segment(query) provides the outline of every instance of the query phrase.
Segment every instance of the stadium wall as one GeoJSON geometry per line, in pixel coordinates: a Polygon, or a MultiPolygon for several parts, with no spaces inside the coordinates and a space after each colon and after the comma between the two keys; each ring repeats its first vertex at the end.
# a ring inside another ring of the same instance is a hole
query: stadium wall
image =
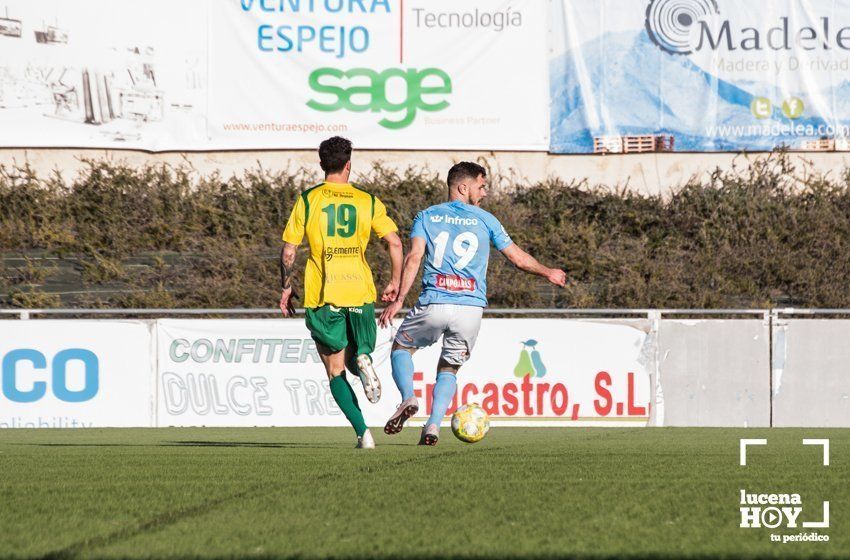
{"type": "Polygon", "coordinates": [[[658,390],[662,391],[664,406],[663,426],[688,426],[759,427],[770,426],[770,321],[755,319],[736,319],[732,320],[665,320],[660,323],[659,346],[660,360],[658,390]]]}
{"type": "Polygon", "coordinates": [[[826,427],[850,427],[850,376],[846,367],[850,360],[850,347],[846,343],[850,325],[848,320],[782,319],[774,322],[772,387],[773,415],[773,426],[826,427]]]}
{"type": "MultiPolygon", "coordinates": [[[[767,426],[850,427],[847,403],[850,381],[844,369],[850,354],[843,342],[850,328],[848,320],[746,319],[661,319],[659,312],[650,312],[645,319],[485,319],[474,355],[459,379],[458,402],[479,402],[493,415],[494,425],[543,426],[767,426]]],[[[2,360],[0,428],[79,427],[252,426],[346,426],[330,395],[324,372],[303,321],[271,319],[191,320],[164,319],[155,321],[105,320],[9,320],[0,322],[0,356],[2,360]]],[[[382,330],[374,356],[386,385],[380,404],[363,406],[370,426],[381,426],[397,402],[390,378],[388,358],[392,331],[382,330]]],[[[430,410],[430,385],[440,348],[434,347],[417,352],[415,386],[422,406],[420,423],[430,410]]],[[[356,379],[351,383],[365,401],[356,379]]]]}
{"type": "MultiPolygon", "coordinates": [[[[493,176],[504,178],[508,184],[541,182],[553,177],[567,181],[585,181],[590,185],[602,185],[650,195],[668,193],[694,178],[705,180],[715,170],[746,169],[753,160],[767,158],[769,153],[738,154],[730,153],[650,153],[611,155],[561,155],[539,152],[358,150],[355,154],[354,172],[368,172],[374,162],[402,171],[412,167],[418,169],[426,167],[443,176],[451,165],[459,161],[477,161],[487,166],[493,176]]],[[[39,176],[46,177],[56,172],[71,181],[86,166],[86,160],[105,160],[137,167],[153,164],[183,165],[193,169],[199,177],[218,173],[224,177],[239,176],[247,169],[263,168],[272,172],[305,169],[320,174],[315,150],[188,152],[151,153],[129,150],[71,149],[21,149],[0,149],[0,166],[11,167],[29,165],[39,176]]],[[[791,155],[791,162],[805,174],[837,174],[850,166],[850,152],[798,152],[791,155]]]]}

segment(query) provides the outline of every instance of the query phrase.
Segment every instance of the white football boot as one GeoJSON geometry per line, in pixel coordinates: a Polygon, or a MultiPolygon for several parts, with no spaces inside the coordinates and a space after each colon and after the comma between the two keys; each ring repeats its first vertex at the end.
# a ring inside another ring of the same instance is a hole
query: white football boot
{"type": "Polygon", "coordinates": [[[389,435],[397,434],[401,431],[405,422],[419,411],[418,401],[414,395],[401,403],[386,424],[384,428],[384,432],[389,435]]]}
{"type": "Polygon", "coordinates": [[[366,354],[359,354],[356,359],[356,363],[359,377],[361,381],[367,399],[373,404],[379,402],[381,395],[381,384],[370,357],[366,354]]]}
{"type": "Polygon", "coordinates": [[[357,438],[357,442],[356,449],[375,449],[375,443],[373,437],[368,429],[363,435],[357,438]]]}
{"type": "Polygon", "coordinates": [[[435,446],[437,444],[439,437],[439,433],[440,427],[434,424],[426,424],[423,428],[421,434],[419,445],[435,446]]]}

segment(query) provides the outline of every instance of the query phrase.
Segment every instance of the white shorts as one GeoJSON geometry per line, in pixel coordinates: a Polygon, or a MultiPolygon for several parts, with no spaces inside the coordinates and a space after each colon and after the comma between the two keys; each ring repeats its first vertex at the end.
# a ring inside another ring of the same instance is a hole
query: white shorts
{"type": "Polygon", "coordinates": [[[483,307],[451,304],[433,304],[423,305],[417,304],[408,312],[394,339],[399,345],[410,348],[423,348],[433,344],[443,337],[441,360],[452,365],[460,366],[469,358],[479,333],[483,311],[483,307]]]}

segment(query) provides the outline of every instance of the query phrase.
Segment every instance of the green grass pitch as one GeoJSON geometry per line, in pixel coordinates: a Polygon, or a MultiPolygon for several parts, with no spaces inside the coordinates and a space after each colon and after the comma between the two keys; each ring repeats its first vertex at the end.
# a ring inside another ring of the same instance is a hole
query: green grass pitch
{"type": "Polygon", "coordinates": [[[631,558],[850,557],[850,430],[796,429],[734,429],[496,428],[480,444],[459,443],[445,427],[438,447],[417,447],[418,430],[412,427],[391,438],[373,428],[378,448],[372,451],[354,450],[352,430],[337,428],[10,430],[0,431],[0,558],[284,557],[289,558],[502,558],[525,557],[631,558]],[[831,502],[831,528],[815,530],[830,537],[829,543],[771,542],[770,534],[799,534],[813,529],[740,529],[740,489],[756,493],[800,493],[805,517],[819,520],[823,499],[831,502]],[[768,446],[750,448],[747,467],[738,466],[740,438],[768,438],[768,446]],[[802,446],[802,438],[830,438],[830,466],[823,467],[821,447],[802,446]]]}

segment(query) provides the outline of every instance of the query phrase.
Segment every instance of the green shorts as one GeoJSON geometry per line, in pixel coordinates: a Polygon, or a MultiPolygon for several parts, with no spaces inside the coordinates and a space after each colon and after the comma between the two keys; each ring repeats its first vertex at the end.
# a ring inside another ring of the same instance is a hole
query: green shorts
{"type": "Polygon", "coordinates": [[[357,307],[345,307],[341,308],[328,305],[317,308],[306,310],[306,324],[315,342],[326,347],[332,352],[337,352],[350,346],[354,348],[357,354],[370,354],[375,350],[377,327],[373,302],[357,307]]]}

